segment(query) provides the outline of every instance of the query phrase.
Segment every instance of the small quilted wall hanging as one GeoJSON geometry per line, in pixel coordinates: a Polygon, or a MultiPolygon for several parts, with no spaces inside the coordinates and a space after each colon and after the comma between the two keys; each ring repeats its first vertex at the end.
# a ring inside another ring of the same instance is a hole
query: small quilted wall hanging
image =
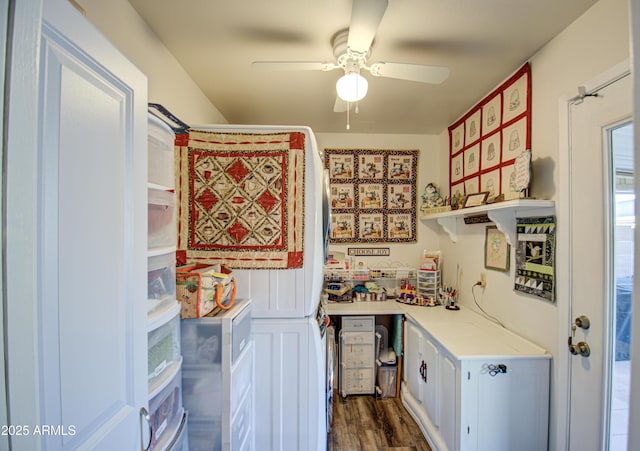
{"type": "Polygon", "coordinates": [[[329,170],[332,216],[331,243],[361,243],[416,242],[416,187],[418,150],[344,149],[324,149],[325,167],[329,170]]]}
{"type": "Polygon", "coordinates": [[[551,302],[555,302],[555,265],[556,219],[553,215],[548,217],[517,218],[516,268],[514,290],[530,294],[551,302]]]}
{"type": "Polygon", "coordinates": [[[303,255],[305,136],[300,132],[277,133],[231,133],[192,130],[186,135],[181,135],[176,142],[176,193],[178,201],[178,242],[176,256],[177,264],[199,263],[211,265],[218,263],[237,269],[285,269],[302,267],[303,255]]]}
{"type": "Polygon", "coordinates": [[[496,89],[471,109],[460,119],[449,127],[450,149],[450,196],[460,198],[461,196],[484,192],[488,192],[488,200],[501,196],[506,200],[520,197],[521,190],[516,181],[515,163],[517,158],[525,152],[531,152],[531,70],[528,62],[496,89]]]}

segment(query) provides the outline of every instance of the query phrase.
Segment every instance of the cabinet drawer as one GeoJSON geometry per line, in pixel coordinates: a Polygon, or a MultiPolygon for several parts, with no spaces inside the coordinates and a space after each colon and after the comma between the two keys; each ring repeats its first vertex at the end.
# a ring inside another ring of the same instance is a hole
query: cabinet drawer
{"type": "Polygon", "coordinates": [[[375,387],[374,372],[374,368],[367,368],[365,369],[344,369],[342,375],[343,378],[341,386],[343,391],[347,394],[373,393],[375,387]]]}
{"type": "Polygon", "coordinates": [[[374,363],[374,350],[373,345],[359,345],[346,345],[342,347],[342,361],[347,368],[366,367],[372,367],[374,363]]]}
{"type": "Polygon", "coordinates": [[[253,408],[252,397],[250,393],[244,397],[240,406],[235,416],[232,420],[231,427],[231,450],[238,450],[247,449],[246,446],[247,439],[252,430],[253,416],[253,408]]]}
{"type": "Polygon", "coordinates": [[[164,186],[170,189],[174,188],[174,146],[175,136],[171,128],[159,119],[149,113],[148,120],[148,178],[149,182],[164,186]]]}
{"type": "Polygon", "coordinates": [[[148,261],[147,272],[148,272],[147,309],[148,314],[158,311],[165,307],[172,302],[176,300],[176,275],[175,252],[167,252],[167,253],[148,257],[148,261]]]}
{"type": "Polygon", "coordinates": [[[180,345],[180,318],[178,313],[175,317],[163,325],[153,330],[148,333],[148,384],[151,388],[157,383],[161,381],[165,371],[169,370],[180,361],[181,356],[180,345]]]}
{"type": "Polygon", "coordinates": [[[175,246],[177,233],[176,214],[176,198],[175,193],[156,189],[148,189],[148,249],[171,246],[175,246]]]}
{"type": "Polygon", "coordinates": [[[152,395],[149,401],[149,415],[152,428],[151,450],[156,449],[158,444],[165,441],[167,437],[166,435],[177,429],[177,424],[181,421],[183,412],[182,407],[181,374],[179,369],[175,375],[167,385],[152,395]]]}
{"type": "Polygon", "coordinates": [[[250,343],[251,335],[251,326],[252,318],[250,309],[246,308],[233,319],[232,324],[232,335],[231,339],[232,353],[231,357],[232,359],[232,365],[236,359],[240,356],[245,347],[250,343]]]}
{"type": "Polygon", "coordinates": [[[185,410],[189,411],[192,418],[201,418],[209,420],[220,420],[222,413],[222,377],[220,365],[214,365],[209,369],[193,369],[183,368],[182,380],[183,394],[183,403],[185,410]]]}
{"type": "Polygon", "coordinates": [[[181,324],[182,352],[185,365],[204,365],[219,364],[221,360],[222,332],[222,323],[214,321],[205,321],[201,319],[184,319],[181,324]]]}
{"type": "Polygon", "coordinates": [[[346,332],[343,330],[341,334],[342,345],[354,345],[369,344],[373,347],[374,340],[374,336],[373,332],[346,332]]]}
{"type": "Polygon", "coordinates": [[[357,315],[352,317],[342,317],[342,331],[346,332],[349,331],[369,331],[373,332],[375,327],[375,318],[371,316],[358,317],[357,315]]]}
{"type": "Polygon", "coordinates": [[[219,420],[211,421],[199,420],[195,419],[191,416],[189,420],[188,431],[188,435],[189,451],[217,451],[221,449],[222,442],[221,437],[221,423],[219,420]]]}
{"type": "Polygon", "coordinates": [[[245,394],[253,392],[253,347],[251,341],[245,351],[232,369],[231,374],[231,415],[235,411],[241,400],[245,394]]]}

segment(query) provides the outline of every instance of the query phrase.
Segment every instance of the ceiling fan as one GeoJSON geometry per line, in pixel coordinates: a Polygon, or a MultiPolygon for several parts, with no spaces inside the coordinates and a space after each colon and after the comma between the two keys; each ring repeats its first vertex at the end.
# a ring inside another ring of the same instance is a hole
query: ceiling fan
{"type": "Polygon", "coordinates": [[[366,65],[371,52],[371,45],[388,5],[388,0],[353,0],[350,25],[348,29],[343,30],[335,34],[332,40],[333,52],[337,62],[258,61],[251,64],[255,69],[276,70],[311,70],[330,71],[336,69],[344,69],[344,74],[336,83],[337,98],[334,108],[336,112],[348,111],[352,103],[357,102],[366,96],[368,88],[368,82],[361,74],[362,69],[369,71],[373,76],[384,77],[434,84],[442,83],[449,75],[448,67],[404,63],[380,62],[366,65]]]}

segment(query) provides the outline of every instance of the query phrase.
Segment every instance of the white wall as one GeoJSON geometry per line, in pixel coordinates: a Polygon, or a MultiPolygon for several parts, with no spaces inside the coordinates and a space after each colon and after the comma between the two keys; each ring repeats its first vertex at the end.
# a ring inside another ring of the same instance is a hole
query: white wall
{"type": "MultiPolygon", "coordinates": [[[[442,166],[439,137],[435,135],[384,135],[341,133],[316,133],[317,142],[320,149],[331,148],[345,148],[410,150],[419,149],[417,192],[418,205],[421,204],[420,196],[425,185],[430,182],[434,182],[440,186],[447,186],[447,173],[442,173],[440,169],[442,166]]],[[[358,245],[366,247],[390,247],[390,257],[380,257],[358,258],[354,262],[362,261],[366,265],[372,265],[377,266],[388,263],[401,263],[405,265],[417,266],[424,249],[439,249],[439,237],[437,231],[426,229],[417,225],[417,243],[384,243],[369,245],[358,245]]],[[[331,245],[330,249],[334,251],[347,252],[347,248],[358,247],[355,245],[331,245]]]]}
{"type": "MultiPolygon", "coordinates": [[[[531,195],[538,198],[557,199],[557,180],[563,176],[557,169],[559,135],[559,98],[577,95],[577,87],[594,78],[629,57],[628,0],[600,0],[587,12],[530,58],[532,73],[532,134],[533,176],[531,195]]],[[[455,282],[455,265],[459,263],[462,273],[460,292],[460,304],[478,310],[474,304],[471,288],[483,270],[487,272],[487,286],[484,291],[477,289],[478,301],[483,308],[498,318],[509,328],[543,347],[553,354],[550,429],[550,449],[564,449],[566,439],[563,426],[565,409],[564,402],[566,383],[558,366],[564,363],[558,361],[559,351],[566,346],[566,337],[559,332],[569,326],[558,324],[567,308],[566,298],[562,297],[565,278],[560,270],[556,273],[557,292],[559,296],[554,304],[529,296],[517,294],[513,291],[513,279],[514,253],[512,249],[511,270],[506,273],[484,269],[483,252],[485,225],[465,225],[459,219],[457,243],[452,243],[443,236],[440,242],[445,258],[445,282],[455,282]]],[[[562,205],[556,205],[556,214],[559,222],[566,216],[562,205]]],[[[441,149],[443,163],[446,163],[447,145],[441,149]]],[[[447,142],[447,131],[442,131],[441,140],[447,142]]]]}
{"type": "Polygon", "coordinates": [[[227,121],[184,70],[175,58],[142,19],[127,0],[76,0],[86,12],[86,17],[148,77],[148,102],[161,104],[180,119],[188,124],[217,123],[227,123],[227,121]]]}

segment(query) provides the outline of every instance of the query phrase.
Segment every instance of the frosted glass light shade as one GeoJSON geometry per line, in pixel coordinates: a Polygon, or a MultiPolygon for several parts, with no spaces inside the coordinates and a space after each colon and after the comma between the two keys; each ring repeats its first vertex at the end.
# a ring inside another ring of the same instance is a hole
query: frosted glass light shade
{"type": "Polygon", "coordinates": [[[355,102],[361,100],[366,96],[368,89],[368,81],[358,73],[353,72],[346,74],[339,79],[336,84],[336,89],[338,97],[347,102],[355,102]]]}

